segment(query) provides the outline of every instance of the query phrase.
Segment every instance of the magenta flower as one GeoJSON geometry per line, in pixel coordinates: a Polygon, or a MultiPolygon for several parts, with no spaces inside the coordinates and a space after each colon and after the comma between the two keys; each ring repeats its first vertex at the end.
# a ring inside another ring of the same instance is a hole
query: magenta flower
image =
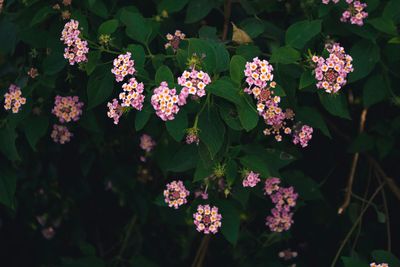
{"type": "Polygon", "coordinates": [[[350,23],[355,25],[362,26],[364,25],[364,21],[368,16],[368,12],[364,11],[367,6],[367,4],[359,1],[350,0],[346,0],[346,1],[349,5],[347,10],[343,12],[342,16],[340,20],[343,22],[350,22],[350,23]]]}
{"type": "Polygon", "coordinates": [[[374,262],[370,264],[370,267],[388,267],[390,266],[386,263],[377,264],[374,262]]]}
{"type": "Polygon", "coordinates": [[[138,110],[142,109],[145,96],[143,95],[144,87],[143,83],[138,83],[136,79],[134,78],[130,78],[128,83],[124,83],[122,86],[123,90],[124,91],[119,94],[119,98],[122,102],[121,106],[124,107],[128,107],[130,106],[138,110]]]}
{"type": "Polygon", "coordinates": [[[156,142],[152,139],[152,137],[146,134],[143,134],[140,138],[140,146],[144,151],[149,152],[156,146],[156,142]]]}
{"type": "Polygon", "coordinates": [[[216,234],[221,226],[222,224],[221,222],[222,218],[221,214],[218,213],[218,208],[214,206],[212,208],[208,205],[199,205],[195,214],[193,214],[194,222],[196,229],[198,232],[202,232],[205,234],[210,234],[208,233],[216,234]]]}
{"type": "Polygon", "coordinates": [[[20,110],[21,106],[25,104],[26,102],[26,98],[22,97],[22,93],[21,89],[17,86],[13,84],[10,84],[8,92],[4,94],[5,101],[4,106],[5,110],[12,110],[12,113],[18,113],[20,110]]]}
{"type": "Polygon", "coordinates": [[[289,230],[291,226],[293,223],[293,213],[289,212],[286,210],[279,210],[274,208],[270,211],[272,215],[266,217],[266,224],[270,229],[273,232],[281,232],[289,230]]]}
{"type": "Polygon", "coordinates": [[[114,67],[111,71],[115,76],[117,82],[121,82],[127,75],[133,75],[136,71],[134,67],[134,60],[131,60],[131,54],[132,53],[128,52],[126,54],[122,54],[115,58],[113,62],[114,67]]]}
{"type": "Polygon", "coordinates": [[[256,186],[259,181],[260,183],[260,177],[259,179],[260,174],[256,173],[255,173],[251,171],[251,172],[247,174],[247,175],[243,181],[243,183],[242,181],[243,187],[254,187],[256,186]]]}
{"type": "Polygon", "coordinates": [[[264,194],[270,195],[276,192],[280,188],[279,186],[280,182],[281,182],[279,178],[273,177],[271,178],[266,179],[264,189],[264,194]]]}
{"type": "Polygon", "coordinates": [[[329,4],[330,1],[331,1],[336,4],[340,1],[339,0],[322,0],[322,3],[325,4],[329,4]]]}
{"type": "Polygon", "coordinates": [[[271,64],[266,60],[261,60],[257,57],[251,62],[246,63],[244,72],[246,79],[246,83],[250,86],[246,88],[245,87],[244,91],[249,94],[253,94],[256,99],[258,99],[262,89],[267,89],[270,87],[275,88],[275,82],[273,82],[273,73],[272,75],[273,68],[271,64]]]}
{"type": "Polygon", "coordinates": [[[303,125],[298,131],[297,128],[294,132],[293,137],[293,143],[296,144],[300,144],[303,148],[308,146],[308,142],[312,139],[313,128],[307,125],[303,125]]]}
{"type": "Polygon", "coordinates": [[[177,209],[182,205],[187,203],[187,199],[186,199],[189,195],[190,193],[185,187],[182,181],[173,181],[165,186],[168,187],[164,191],[165,202],[167,203],[169,207],[173,207],[177,209]]]}
{"type": "Polygon", "coordinates": [[[211,84],[211,80],[208,74],[202,71],[198,71],[193,68],[189,71],[184,71],[182,75],[178,79],[178,84],[182,86],[183,87],[180,93],[180,99],[182,103],[180,103],[181,105],[186,103],[186,98],[190,95],[195,96],[202,97],[206,95],[205,88],[210,82],[211,84]]]}
{"type": "Polygon", "coordinates": [[[51,137],[55,143],[64,144],[70,142],[71,138],[73,135],[68,129],[66,126],[54,124],[53,127],[52,134],[51,132],[51,137]]]}
{"type": "Polygon", "coordinates": [[[179,110],[179,106],[178,105],[179,99],[176,93],[176,88],[172,89],[168,88],[168,84],[164,81],[165,82],[161,82],[160,86],[154,89],[154,92],[151,98],[151,103],[156,112],[156,115],[165,121],[172,120],[174,119],[179,110]]]}
{"type": "Polygon", "coordinates": [[[112,102],[108,102],[107,104],[108,110],[107,115],[108,117],[113,119],[114,120],[114,124],[118,124],[119,122],[119,118],[122,116],[123,112],[122,108],[117,99],[113,99],[112,102]]]}
{"type": "Polygon", "coordinates": [[[182,39],[183,40],[185,38],[185,34],[180,31],[181,30],[176,30],[174,34],[174,35],[168,33],[166,36],[166,38],[168,41],[165,45],[165,49],[171,47],[174,52],[175,52],[179,49],[179,45],[182,39]]]}
{"type": "Polygon", "coordinates": [[[63,123],[73,121],[78,121],[80,117],[82,114],[82,108],[84,104],[83,102],[79,102],[79,98],[78,96],[74,96],[62,97],[58,95],[55,97],[55,101],[52,113],[59,119],[60,123],[63,123]]]}
{"type": "Polygon", "coordinates": [[[86,55],[89,51],[88,45],[87,41],[83,40],[80,37],[79,22],[73,19],[66,23],[62,32],[60,40],[65,42],[63,43],[67,46],[64,51],[64,58],[68,59],[70,65],[74,65],[76,63],[85,62],[88,60],[86,55]]]}

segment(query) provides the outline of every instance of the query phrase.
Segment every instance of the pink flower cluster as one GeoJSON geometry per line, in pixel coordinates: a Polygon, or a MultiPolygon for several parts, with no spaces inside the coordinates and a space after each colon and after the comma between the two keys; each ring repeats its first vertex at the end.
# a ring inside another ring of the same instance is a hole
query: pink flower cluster
{"type": "Polygon", "coordinates": [[[343,22],[350,22],[350,23],[355,25],[362,26],[364,25],[364,21],[368,16],[368,12],[364,11],[367,6],[367,4],[359,1],[350,0],[346,0],[346,1],[349,5],[347,10],[343,12],[342,16],[340,20],[343,22]]]}
{"type": "Polygon", "coordinates": [[[344,48],[340,46],[337,42],[333,44],[327,44],[326,47],[327,51],[331,54],[326,59],[322,57],[314,56],[312,57],[312,61],[316,64],[315,71],[315,77],[318,81],[316,85],[318,88],[323,89],[328,93],[336,93],[346,84],[347,80],[347,75],[353,71],[352,61],[352,57],[344,52],[344,48]]]}
{"type": "Polygon", "coordinates": [[[308,146],[308,142],[312,139],[313,128],[307,125],[303,125],[298,131],[297,128],[294,132],[293,137],[293,143],[296,144],[300,144],[303,148],[308,146]]]}
{"type": "Polygon", "coordinates": [[[123,81],[124,77],[128,75],[133,75],[136,71],[134,67],[134,60],[131,60],[131,54],[132,53],[128,52],[126,54],[122,54],[115,58],[113,62],[114,67],[111,71],[115,76],[117,82],[119,82],[123,81]]]}
{"type": "Polygon", "coordinates": [[[174,52],[175,52],[179,49],[179,45],[182,39],[183,40],[185,38],[185,34],[180,31],[181,30],[176,30],[174,34],[174,35],[168,33],[166,36],[166,38],[168,41],[165,45],[165,49],[171,47],[174,52]]]}
{"type": "Polygon", "coordinates": [[[191,132],[187,134],[185,140],[186,144],[191,144],[195,143],[193,144],[199,145],[200,141],[198,134],[194,132],[191,132]]]}
{"type": "Polygon", "coordinates": [[[260,174],[256,173],[255,173],[251,171],[251,172],[247,174],[247,175],[243,181],[242,183],[243,187],[254,187],[256,186],[259,181],[260,183],[260,177],[259,179],[260,174]]]}
{"type": "Polygon", "coordinates": [[[74,96],[62,97],[58,95],[55,98],[55,103],[52,112],[59,119],[60,123],[68,122],[73,121],[78,121],[82,112],[83,102],[79,102],[79,98],[78,96],[74,96]]]}
{"type": "MultiPolygon", "coordinates": [[[[365,10],[367,6],[367,4],[357,0],[346,0],[347,5],[348,3],[348,7],[342,14],[342,16],[340,20],[343,22],[350,22],[350,23],[355,25],[362,26],[364,25],[364,19],[368,18],[368,14],[365,10]]],[[[329,4],[331,0],[322,0],[323,5],[324,4],[329,4]]],[[[340,0],[332,0],[333,3],[337,4],[340,0]]]]}
{"type": "Polygon", "coordinates": [[[190,192],[187,190],[182,181],[173,181],[165,186],[168,187],[164,191],[165,202],[167,203],[169,207],[174,207],[176,210],[180,206],[187,203],[187,199],[185,199],[189,196],[190,192]]]}
{"type": "Polygon", "coordinates": [[[54,124],[53,127],[53,129],[51,133],[51,137],[55,143],[63,144],[68,143],[73,135],[68,129],[66,126],[54,124]]]}
{"type": "Polygon", "coordinates": [[[244,72],[246,79],[246,81],[249,87],[244,89],[245,92],[249,94],[253,94],[256,99],[260,93],[260,90],[266,88],[270,87],[274,87],[273,76],[272,72],[273,68],[271,64],[266,60],[261,60],[257,57],[251,62],[246,63],[244,72]]]}
{"type": "Polygon", "coordinates": [[[154,92],[151,98],[151,103],[153,107],[156,111],[156,115],[165,121],[173,120],[178,112],[180,103],[178,95],[176,93],[176,89],[171,89],[168,87],[168,83],[164,81],[165,82],[161,82],[160,86],[154,89],[154,92]]]}
{"type": "Polygon", "coordinates": [[[119,118],[122,116],[123,112],[122,106],[119,103],[117,99],[113,99],[112,102],[108,102],[107,105],[108,109],[107,115],[108,117],[113,119],[114,120],[114,124],[118,124],[119,122],[119,118]]]}
{"type": "Polygon", "coordinates": [[[5,110],[12,110],[12,113],[18,113],[22,105],[26,104],[26,98],[22,97],[22,93],[21,89],[17,86],[13,84],[10,84],[8,92],[4,94],[5,101],[4,106],[5,110]]]}
{"type": "Polygon", "coordinates": [[[370,264],[370,267],[388,267],[390,266],[386,263],[377,264],[374,262],[370,264]]]}
{"type": "Polygon", "coordinates": [[[208,205],[200,205],[197,207],[197,211],[194,215],[193,213],[194,223],[198,232],[202,232],[205,234],[210,234],[208,233],[216,234],[221,226],[222,215],[218,213],[218,208],[214,206],[212,208],[208,205]]]}
{"type": "Polygon", "coordinates": [[[143,83],[138,83],[136,79],[134,78],[130,78],[128,83],[124,83],[122,86],[123,90],[124,91],[119,94],[119,98],[122,102],[121,106],[124,107],[132,107],[136,109],[137,110],[142,110],[145,96],[143,95],[144,87],[143,83]]]}
{"type": "Polygon", "coordinates": [[[64,51],[64,58],[68,59],[70,65],[74,65],[75,63],[86,62],[88,57],[86,56],[89,51],[88,45],[87,41],[83,40],[79,37],[80,33],[79,26],[79,22],[73,19],[66,23],[62,32],[60,40],[64,42],[67,46],[64,51]]]}
{"type": "Polygon", "coordinates": [[[147,152],[151,152],[156,145],[156,143],[152,138],[152,137],[146,134],[143,134],[140,138],[140,145],[141,149],[142,149],[147,152]]]}
{"type": "Polygon", "coordinates": [[[278,256],[286,261],[293,259],[291,258],[295,258],[299,255],[298,254],[296,251],[292,251],[290,248],[279,252],[278,255],[278,256]]]}
{"type": "Polygon", "coordinates": [[[281,180],[277,178],[271,178],[266,180],[265,185],[265,194],[269,195],[271,199],[275,206],[271,211],[271,215],[266,217],[266,225],[274,232],[280,232],[285,231],[289,229],[293,223],[293,214],[290,209],[296,205],[296,201],[298,197],[298,194],[294,192],[293,187],[284,188],[279,186],[281,180]]]}
{"type": "Polygon", "coordinates": [[[205,96],[206,95],[205,88],[210,82],[211,84],[211,80],[208,74],[202,71],[197,71],[197,70],[193,68],[189,71],[184,71],[182,75],[178,79],[178,84],[182,86],[183,87],[180,93],[180,100],[181,98],[184,105],[186,102],[186,98],[190,95],[201,97],[205,96]]]}

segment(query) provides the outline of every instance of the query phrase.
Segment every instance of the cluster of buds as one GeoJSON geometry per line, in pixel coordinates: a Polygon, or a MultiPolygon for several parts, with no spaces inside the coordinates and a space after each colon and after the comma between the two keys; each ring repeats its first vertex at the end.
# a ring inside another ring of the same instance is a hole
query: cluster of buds
{"type": "Polygon", "coordinates": [[[177,209],[182,205],[187,203],[187,197],[189,196],[190,192],[187,190],[182,181],[173,181],[165,186],[168,187],[164,191],[165,202],[167,203],[169,207],[173,207],[177,209]]]}
{"type": "Polygon", "coordinates": [[[264,189],[266,194],[270,196],[271,200],[276,206],[271,210],[271,215],[267,216],[266,221],[266,225],[274,232],[280,232],[289,230],[293,222],[293,212],[290,211],[296,205],[296,201],[298,197],[298,194],[294,192],[293,187],[284,188],[279,186],[280,184],[280,178],[270,178],[266,180],[264,189]]]}
{"type": "Polygon", "coordinates": [[[346,83],[348,74],[353,71],[352,61],[352,57],[344,52],[344,48],[337,43],[327,44],[326,49],[329,53],[328,58],[313,56],[312,60],[315,64],[315,77],[318,81],[316,85],[318,89],[324,89],[328,93],[337,93],[346,83]]]}
{"type": "Polygon", "coordinates": [[[73,19],[65,24],[60,40],[64,42],[67,46],[64,51],[64,58],[68,59],[70,65],[74,65],[75,63],[86,62],[87,60],[87,54],[89,50],[87,41],[83,40],[80,37],[79,22],[73,19]]]}
{"type": "Polygon", "coordinates": [[[10,84],[8,92],[4,94],[5,101],[4,106],[5,110],[12,110],[12,113],[18,113],[20,110],[21,106],[25,104],[26,102],[26,98],[22,97],[22,93],[21,89],[17,86],[13,84],[10,84]]]}
{"type": "Polygon", "coordinates": [[[175,52],[179,49],[179,45],[181,41],[181,40],[185,39],[185,34],[180,31],[181,30],[176,30],[174,34],[175,35],[173,35],[169,33],[166,36],[167,41],[168,41],[165,45],[165,49],[171,47],[174,52],[175,52]]]}
{"type": "Polygon", "coordinates": [[[218,212],[218,208],[214,206],[212,208],[208,205],[200,205],[197,207],[197,211],[194,215],[193,213],[194,223],[198,232],[202,232],[205,234],[216,234],[221,226],[222,215],[218,212]]]}
{"type": "Polygon", "coordinates": [[[112,39],[110,35],[108,34],[101,34],[98,39],[100,44],[103,46],[108,46],[110,43],[112,39]]]}
{"type": "Polygon", "coordinates": [[[187,133],[186,138],[185,140],[186,144],[193,144],[199,145],[200,140],[199,137],[199,129],[196,127],[191,128],[187,129],[187,133]]]}

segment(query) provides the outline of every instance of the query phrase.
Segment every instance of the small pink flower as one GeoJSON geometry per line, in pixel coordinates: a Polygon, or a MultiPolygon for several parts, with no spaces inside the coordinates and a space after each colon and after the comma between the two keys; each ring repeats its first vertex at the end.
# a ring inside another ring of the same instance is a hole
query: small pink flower
{"type": "Polygon", "coordinates": [[[279,178],[273,177],[271,178],[269,178],[265,181],[264,192],[265,190],[264,194],[270,195],[277,191],[280,187],[279,186],[280,182],[281,182],[279,178]]]}
{"type": "Polygon", "coordinates": [[[122,108],[117,99],[113,99],[112,102],[108,102],[107,104],[108,110],[107,115],[108,117],[113,119],[114,120],[114,124],[118,124],[119,122],[119,118],[122,116],[123,112],[122,108]]]}
{"type": "Polygon", "coordinates": [[[193,214],[194,222],[196,229],[198,232],[202,232],[205,234],[210,234],[208,233],[216,234],[221,226],[222,224],[221,222],[222,218],[221,214],[218,213],[218,208],[214,206],[212,208],[208,205],[199,205],[195,214],[193,214]]]}
{"type": "Polygon", "coordinates": [[[152,137],[146,134],[143,134],[140,138],[140,146],[144,151],[149,152],[156,146],[156,142],[152,139],[152,137]]]}
{"type": "Polygon", "coordinates": [[[178,84],[182,86],[183,87],[180,93],[180,97],[182,104],[186,104],[186,98],[190,95],[200,97],[202,97],[206,95],[206,93],[205,89],[208,84],[212,82],[208,74],[202,71],[198,71],[193,68],[189,71],[185,70],[182,75],[178,79],[178,84]]]}
{"type": "Polygon", "coordinates": [[[293,259],[291,258],[295,258],[299,255],[298,254],[296,251],[292,251],[290,248],[279,252],[278,256],[281,258],[282,258],[286,261],[293,259]]]}
{"type": "Polygon", "coordinates": [[[179,45],[182,39],[183,40],[185,38],[185,34],[180,31],[181,30],[176,30],[174,35],[168,33],[166,36],[166,38],[168,41],[165,45],[165,49],[171,47],[174,52],[175,52],[179,49],[179,45]]]}
{"type": "Polygon", "coordinates": [[[244,91],[249,94],[254,96],[254,98],[258,99],[262,89],[267,89],[270,87],[275,87],[275,82],[273,82],[273,66],[266,60],[261,60],[257,57],[251,62],[246,63],[244,72],[246,79],[246,83],[250,86],[246,88],[245,87],[244,91]]]}
{"type": "Polygon", "coordinates": [[[117,82],[121,82],[127,75],[133,75],[136,71],[134,67],[134,60],[131,60],[131,54],[132,53],[128,52],[126,54],[122,54],[115,58],[113,62],[114,67],[111,71],[115,76],[117,82]]]}
{"type": "Polygon", "coordinates": [[[52,113],[59,119],[60,123],[63,123],[73,121],[78,121],[82,113],[83,102],[79,102],[79,98],[78,96],[74,96],[62,97],[58,95],[55,98],[54,109],[53,107],[52,113]]]}
{"type": "Polygon", "coordinates": [[[260,180],[259,175],[261,174],[255,173],[251,171],[251,172],[247,174],[246,178],[242,181],[243,187],[255,187],[260,180]]]}
{"type": "Polygon", "coordinates": [[[25,104],[26,102],[26,98],[22,97],[22,93],[21,89],[17,86],[13,84],[10,84],[8,92],[4,94],[5,101],[4,106],[5,110],[12,110],[12,113],[18,113],[20,110],[21,106],[25,104]]]}
{"type": "Polygon", "coordinates": [[[207,200],[208,198],[208,193],[204,191],[200,190],[196,190],[194,194],[195,198],[199,198],[199,197],[203,199],[203,200],[207,200]]]}
{"type": "Polygon", "coordinates": [[[350,0],[346,0],[346,1],[349,5],[347,10],[343,12],[342,16],[340,20],[343,22],[349,22],[352,24],[359,26],[363,26],[364,25],[364,21],[368,16],[368,12],[364,11],[367,6],[367,4],[359,1],[350,0]]]}
{"type": "Polygon", "coordinates": [[[53,227],[48,227],[43,229],[42,230],[42,234],[45,239],[49,240],[53,238],[55,234],[55,231],[53,227]]]}
{"type": "Polygon", "coordinates": [[[374,262],[370,264],[370,267],[388,267],[390,266],[386,263],[377,264],[374,262]]]}
{"type": "Polygon", "coordinates": [[[154,92],[151,98],[151,103],[156,112],[156,115],[165,121],[172,120],[174,119],[179,110],[179,106],[178,105],[179,99],[176,93],[176,88],[172,89],[168,88],[168,84],[164,81],[165,82],[161,82],[160,86],[154,89],[154,92]]]}
{"type": "Polygon", "coordinates": [[[173,181],[165,186],[168,187],[164,191],[165,202],[167,203],[169,207],[174,207],[176,210],[180,206],[187,203],[187,199],[186,199],[189,195],[190,193],[185,187],[182,181],[173,181]]]}
{"type": "Polygon", "coordinates": [[[37,77],[39,74],[38,75],[38,71],[37,69],[32,67],[32,69],[31,67],[27,73],[28,75],[29,76],[33,79],[37,77]]]}
{"type": "Polygon", "coordinates": [[[130,106],[136,109],[137,110],[142,110],[143,104],[145,98],[144,94],[143,96],[144,87],[143,83],[138,83],[136,79],[134,78],[130,78],[128,83],[124,83],[122,86],[123,90],[124,91],[119,94],[119,98],[122,102],[121,106],[124,107],[130,107],[130,106]]]}
{"type": "Polygon", "coordinates": [[[280,211],[275,208],[271,211],[272,215],[266,217],[266,224],[270,229],[273,232],[281,232],[289,230],[291,226],[293,223],[293,213],[289,212],[286,210],[282,210],[280,211]]]}
{"type": "Polygon", "coordinates": [[[85,62],[88,60],[86,55],[89,51],[88,45],[87,41],[83,40],[80,37],[79,22],[73,19],[65,24],[60,40],[65,42],[63,43],[67,46],[64,51],[64,58],[68,59],[70,65],[74,65],[76,63],[85,62]]]}
{"type": "Polygon", "coordinates": [[[73,135],[68,129],[66,126],[60,125],[55,124],[54,126],[53,124],[53,129],[51,135],[51,137],[55,143],[64,144],[70,142],[71,138],[73,135]]]}
{"type": "Polygon", "coordinates": [[[293,143],[296,144],[300,144],[303,148],[308,146],[308,142],[312,139],[313,128],[307,125],[303,125],[299,130],[295,130],[293,136],[293,143]]]}

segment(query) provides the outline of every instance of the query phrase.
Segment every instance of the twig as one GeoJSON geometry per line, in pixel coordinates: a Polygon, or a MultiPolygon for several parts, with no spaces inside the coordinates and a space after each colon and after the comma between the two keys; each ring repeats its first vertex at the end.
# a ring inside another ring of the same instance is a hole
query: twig
{"type": "Polygon", "coordinates": [[[225,41],[227,37],[229,24],[231,13],[231,0],[225,0],[224,5],[224,21],[222,37],[222,41],[225,41]]]}
{"type": "MultiPolygon", "coordinates": [[[[382,191],[382,198],[384,206],[385,214],[386,218],[385,222],[386,221],[387,239],[387,249],[390,253],[391,249],[391,230],[390,221],[389,212],[386,195],[385,190],[384,188],[382,191]]],[[[377,175],[378,180],[381,185],[382,183],[382,178],[377,175]]]]}
{"type": "Polygon", "coordinates": [[[204,236],[196,253],[195,259],[193,260],[192,267],[201,267],[205,256],[205,253],[208,247],[208,243],[210,238],[210,235],[204,235],[204,236]],[[205,250],[204,252],[202,251],[205,250]]]}
{"type": "MultiPolygon", "coordinates": [[[[346,192],[343,204],[341,206],[338,210],[338,214],[342,214],[347,207],[349,206],[351,198],[352,188],[356,171],[358,161],[359,157],[359,153],[358,152],[354,154],[351,167],[347,185],[346,190],[346,192]]],[[[364,108],[361,114],[359,132],[361,133],[364,131],[365,127],[367,113],[368,109],[364,108]]]]}
{"type": "Polygon", "coordinates": [[[353,233],[357,226],[360,222],[363,216],[371,204],[374,199],[383,187],[384,187],[385,183],[384,181],[376,190],[368,201],[367,205],[366,206],[361,212],[359,216],[347,234],[345,238],[339,248],[339,249],[336,254],[331,265],[331,267],[335,267],[335,265],[345,245],[351,236],[352,232],[353,233]]]}
{"type": "Polygon", "coordinates": [[[116,258],[116,265],[114,266],[117,266],[118,261],[124,260],[123,259],[122,257],[128,244],[128,242],[130,238],[131,234],[135,224],[136,224],[137,219],[137,215],[134,215],[130,223],[129,223],[127,231],[122,243],[122,245],[117,257],[116,258]]]}

